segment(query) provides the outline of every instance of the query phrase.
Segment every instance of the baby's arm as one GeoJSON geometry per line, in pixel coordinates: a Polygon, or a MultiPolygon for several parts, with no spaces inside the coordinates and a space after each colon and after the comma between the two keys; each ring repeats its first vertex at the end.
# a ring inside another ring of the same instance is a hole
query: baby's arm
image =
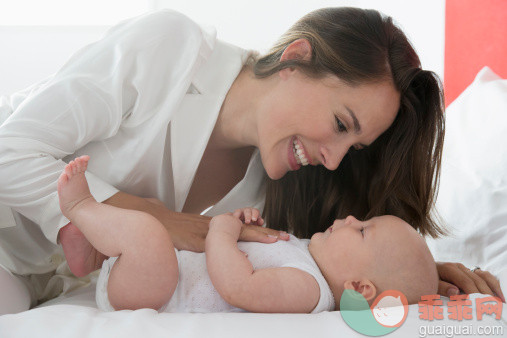
{"type": "Polygon", "coordinates": [[[60,202],[60,207],[63,213],[75,226],[79,228],[91,244],[106,256],[119,256],[113,267],[108,280],[108,294],[110,303],[116,310],[125,309],[153,308],[157,310],[169,300],[178,282],[178,266],[171,238],[161,223],[154,217],[146,213],[138,211],[118,208],[97,202],[90,193],[85,175],[88,160],[89,156],[82,156],[66,165],[64,171],[58,181],[58,190],[60,202]]]}
{"type": "Polygon", "coordinates": [[[211,280],[218,293],[231,305],[253,312],[298,313],[310,313],[318,303],[320,295],[320,290],[317,282],[310,274],[299,269],[285,267],[254,270],[252,265],[246,256],[238,248],[237,243],[242,227],[242,222],[230,214],[215,216],[211,221],[210,227],[206,240],[206,256],[208,272],[211,280]]]}

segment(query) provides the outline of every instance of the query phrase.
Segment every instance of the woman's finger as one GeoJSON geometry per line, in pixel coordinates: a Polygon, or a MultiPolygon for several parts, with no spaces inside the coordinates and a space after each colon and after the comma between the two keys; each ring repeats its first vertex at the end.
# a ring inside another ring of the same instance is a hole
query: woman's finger
{"type": "Polygon", "coordinates": [[[460,263],[453,263],[448,262],[444,263],[437,263],[437,269],[439,274],[440,280],[453,284],[467,294],[471,293],[475,293],[480,292],[475,284],[475,283],[464,271],[466,268],[460,263]]]}
{"type": "Polygon", "coordinates": [[[475,275],[476,274],[482,278],[488,285],[493,292],[493,295],[499,297],[505,304],[505,297],[501,289],[500,283],[498,279],[489,272],[488,271],[484,271],[480,269],[476,269],[478,270],[475,270],[475,275]]]}
{"type": "Polygon", "coordinates": [[[249,225],[245,225],[242,230],[239,240],[242,241],[256,241],[264,243],[268,243],[275,242],[270,240],[263,237],[285,240],[289,240],[289,235],[285,232],[257,226],[249,225]],[[260,237],[263,240],[259,240],[260,237]]]}
{"type": "Polygon", "coordinates": [[[277,236],[273,235],[269,235],[263,232],[249,228],[245,226],[242,230],[242,231],[239,238],[240,241],[255,242],[266,243],[272,243],[277,242],[278,238],[277,236]]]}
{"type": "MultiPolygon", "coordinates": [[[[493,295],[493,291],[488,285],[485,280],[476,273],[474,272],[462,265],[459,265],[458,268],[464,272],[475,284],[475,287],[479,290],[475,292],[478,292],[482,294],[488,294],[493,295]]],[[[463,290],[464,292],[469,293],[471,293],[465,290],[463,290]]]]}
{"type": "Polygon", "coordinates": [[[279,239],[284,240],[289,240],[290,238],[289,234],[287,232],[283,231],[276,230],[268,228],[256,226],[253,226],[252,229],[265,233],[267,235],[275,236],[279,239]]]}
{"type": "Polygon", "coordinates": [[[454,285],[450,283],[441,280],[439,281],[438,290],[438,294],[443,296],[450,297],[459,294],[459,289],[454,285]]]}

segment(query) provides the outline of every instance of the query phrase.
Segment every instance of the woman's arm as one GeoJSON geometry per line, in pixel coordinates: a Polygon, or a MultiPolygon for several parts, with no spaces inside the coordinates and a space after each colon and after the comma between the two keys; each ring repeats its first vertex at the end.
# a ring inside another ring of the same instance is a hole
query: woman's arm
{"type": "MultiPolygon", "coordinates": [[[[212,217],[178,212],[167,209],[162,202],[152,199],[142,198],[122,192],[119,192],[102,203],[122,208],[143,211],[157,218],[164,226],[170,234],[177,249],[198,252],[203,252],[205,249],[205,239],[207,235],[211,218],[212,217]]],[[[246,225],[243,228],[239,238],[242,241],[252,241],[264,243],[273,243],[273,236],[284,240],[288,239],[288,235],[282,231],[279,231],[254,225],[246,225]]]]}
{"type": "Polygon", "coordinates": [[[254,270],[248,258],[238,249],[237,242],[243,227],[242,222],[231,214],[215,216],[211,221],[210,228],[206,241],[206,256],[208,272],[214,286],[220,295],[231,305],[253,312],[298,313],[310,313],[318,303],[320,295],[320,289],[315,279],[308,273],[295,268],[275,268],[254,270]]]}
{"type": "MultiPolygon", "coordinates": [[[[176,212],[165,208],[162,202],[148,198],[142,198],[122,192],[118,192],[102,203],[121,208],[142,211],[154,216],[161,222],[172,238],[174,246],[180,250],[187,250],[197,252],[203,252],[205,247],[205,239],[208,232],[210,217],[176,212]]],[[[108,257],[95,249],[89,242],[79,229],[72,224],[68,224],[59,231],[59,242],[62,246],[66,259],[73,274],[79,277],[85,276],[91,272],[101,268],[103,260],[108,257]]],[[[241,241],[255,241],[263,243],[270,243],[274,241],[273,236],[282,239],[287,239],[288,235],[278,231],[253,225],[245,225],[240,237],[241,241]]]]}
{"type": "Polygon", "coordinates": [[[204,251],[204,240],[208,231],[209,223],[212,217],[177,212],[167,209],[161,202],[157,202],[122,192],[117,193],[102,203],[117,207],[127,209],[143,211],[157,218],[164,226],[171,236],[174,244],[177,249],[198,252],[204,251]]]}

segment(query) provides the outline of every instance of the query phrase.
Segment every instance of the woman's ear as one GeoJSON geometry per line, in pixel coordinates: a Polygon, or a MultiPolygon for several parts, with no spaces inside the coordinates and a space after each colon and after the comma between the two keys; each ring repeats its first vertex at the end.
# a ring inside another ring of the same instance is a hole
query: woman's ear
{"type": "MultiPolygon", "coordinates": [[[[312,55],[312,48],[310,42],[306,39],[298,39],[289,44],[285,49],[280,58],[280,62],[294,60],[307,61],[311,61],[312,55]]],[[[286,77],[295,70],[294,66],[293,67],[281,69],[279,73],[282,78],[286,78],[286,77]]]]}
{"type": "Polygon", "coordinates": [[[279,61],[297,60],[306,61],[311,61],[312,55],[312,47],[309,41],[306,39],[301,38],[301,39],[296,40],[289,44],[285,49],[279,61]]]}
{"type": "Polygon", "coordinates": [[[369,280],[368,279],[364,279],[362,280],[358,280],[354,281],[350,280],[345,282],[344,285],[344,289],[351,289],[361,294],[368,302],[376,296],[376,288],[373,283],[369,280]]]}

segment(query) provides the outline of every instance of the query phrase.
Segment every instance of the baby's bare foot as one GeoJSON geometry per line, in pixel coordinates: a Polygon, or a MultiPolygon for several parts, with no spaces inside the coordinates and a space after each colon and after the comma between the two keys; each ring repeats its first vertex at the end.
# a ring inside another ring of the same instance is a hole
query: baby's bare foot
{"type": "Polygon", "coordinates": [[[74,225],[74,224],[70,223],[61,229],[60,230],[60,240],[67,262],[72,273],[78,277],[83,277],[96,270],[101,268],[103,261],[108,258],[108,257],[97,251],[89,242],[80,230],[74,225]]]}
{"type": "Polygon", "coordinates": [[[86,168],[89,160],[89,156],[80,156],[66,165],[64,170],[58,180],[58,192],[61,212],[72,222],[74,212],[79,206],[84,204],[88,201],[95,201],[90,192],[88,184],[85,175],[86,168]]]}

